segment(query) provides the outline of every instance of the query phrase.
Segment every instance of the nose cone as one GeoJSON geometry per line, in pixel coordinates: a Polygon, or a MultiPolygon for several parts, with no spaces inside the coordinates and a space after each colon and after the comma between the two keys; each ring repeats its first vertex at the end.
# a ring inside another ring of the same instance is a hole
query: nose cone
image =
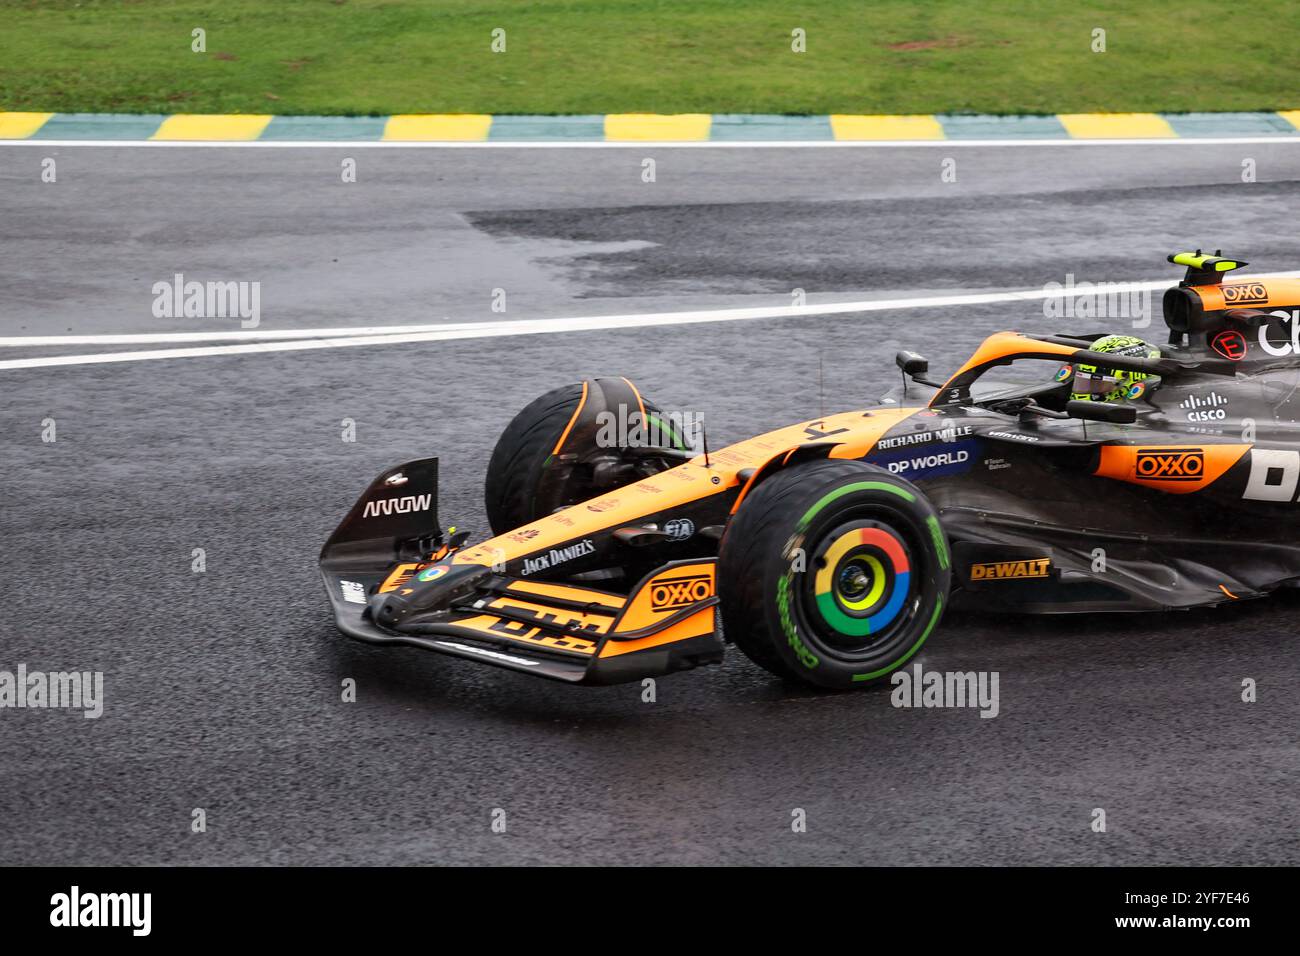
{"type": "Polygon", "coordinates": [[[473,592],[481,579],[491,570],[477,565],[448,565],[438,564],[419,572],[404,585],[392,591],[374,594],[369,600],[368,605],[372,620],[381,627],[397,630],[403,625],[411,622],[412,617],[446,610],[452,602],[473,592]]]}
{"type": "Polygon", "coordinates": [[[395,592],[374,594],[369,600],[369,609],[372,618],[379,626],[395,630],[414,610],[410,602],[395,592]]]}

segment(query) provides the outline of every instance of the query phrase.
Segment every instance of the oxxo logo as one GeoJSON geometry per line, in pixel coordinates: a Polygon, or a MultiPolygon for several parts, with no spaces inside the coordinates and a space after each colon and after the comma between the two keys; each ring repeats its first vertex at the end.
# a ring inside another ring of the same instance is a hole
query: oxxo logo
{"type": "Polygon", "coordinates": [[[1249,283],[1225,284],[1221,286],[1225,303],[1233,305],[1260,304],[1267,302],[1269,297],[1265,284],[1256,282],[1249,283]]]}
{"type": "Polygon", "coordinates": [[[711,597],[713,592],[712,579],[709,574],[663,579],[655,582],[651,587],[651,612],[667,612],[681,609],[711,597]]]}
{"type": "Polygon", "coordinates": [[[1300,452],[1287,450],[1265,449],[1256,449],[1251,450],[1251,465],[1250,474],[1243,498],[1250,500],[1281,502],[1290,502],[1296,499],[1297,488],[1300,483],[1300,452]]]}
{"type": "Polygon", "coordinates": [[[1204,474],[1204,453],[1202,449],[1147,449],[1137,451],[1135,466],[1135,478],[1151,481],[1200,481],[1204,474]]]}

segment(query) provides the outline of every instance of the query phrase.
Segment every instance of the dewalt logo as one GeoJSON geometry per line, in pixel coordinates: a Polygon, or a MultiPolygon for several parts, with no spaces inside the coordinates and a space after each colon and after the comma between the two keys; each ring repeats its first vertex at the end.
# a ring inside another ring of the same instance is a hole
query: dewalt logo
{"type": "Polygon", "coordinates": [[[1203,448],[1174,449],[1142,449],[1137,451],[1134,467],[1134,476],[1138,479],[1146,481],[1180,481],[1191,482],[1200,481],[1204,475],[1205,465],[1203,448]]]}
{"type": "Polygon", "coordinates": [[[658,613],[678,610],[711,597],[713,593],[712,575],[707,574],[675,578],[667,578],[654,582],[651,586],[651,611],[658,613]]]}
{"type": "Polygon", "coordinates": [[[970,568],[969,577],[971,581],[1047,578],[1051,565],[1051,558],[1046,557],[1024,560],[973,564],[970,568]]]}

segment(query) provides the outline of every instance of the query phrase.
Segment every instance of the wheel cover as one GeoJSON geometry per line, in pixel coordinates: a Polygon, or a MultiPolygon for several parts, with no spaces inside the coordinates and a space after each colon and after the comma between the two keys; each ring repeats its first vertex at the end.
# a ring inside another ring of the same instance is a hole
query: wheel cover
{"type": "Polygon", "coordinates": [[[874,521],[854,521],[837,526],[824,535],[812,558],[815,572],[811,577],[812,606],[808,618],[822,638],[840,648],[857,649],[884,639],[907,615],[901,615],[912,589],[912,558],[908,541],[889,525],[874,521]]]}

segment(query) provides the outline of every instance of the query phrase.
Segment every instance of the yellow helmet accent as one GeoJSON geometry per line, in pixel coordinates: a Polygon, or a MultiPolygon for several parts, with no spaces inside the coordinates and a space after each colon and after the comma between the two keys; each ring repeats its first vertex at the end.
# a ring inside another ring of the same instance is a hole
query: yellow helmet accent
{"type": "MultiPolygon", "coordinates": [[[[1148,373],[1079,364],[1074,368],[1074,383],[1070,399],[1115,402],[1140,397],[1146,389],[1139,389],[1134,395],[1132,387],[1135,383],[1151,378],[1148,373]]],[[[1089,347],[1090,351],[1115,353],[1150,358],[1161,357],[1159,349],[1137,337],[1124,335],[1108,335],[1098,339],[1089,347]]]]}

